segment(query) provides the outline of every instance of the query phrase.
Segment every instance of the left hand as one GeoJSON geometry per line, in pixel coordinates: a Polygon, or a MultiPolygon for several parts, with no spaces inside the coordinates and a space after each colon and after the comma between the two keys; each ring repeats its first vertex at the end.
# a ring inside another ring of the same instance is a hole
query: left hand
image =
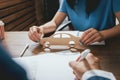
{"type": "Polygon", "coordinates": [[[93,28],[89,28],[91,29],[86,30],[83,34],[80,40],[83,44],[88,45],[92,44],[94,42],[98,42],[103,40],[103,37],[101,33],[99,33],[101,32],[93,28]]]}

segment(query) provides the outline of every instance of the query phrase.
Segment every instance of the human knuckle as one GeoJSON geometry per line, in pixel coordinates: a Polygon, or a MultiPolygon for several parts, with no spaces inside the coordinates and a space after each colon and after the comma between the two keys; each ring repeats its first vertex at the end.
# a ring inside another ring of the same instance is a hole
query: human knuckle
{"type": "Polygon", "coordinates": [[[35,35],[36,33],[37,32],[33,31],[32,34],[35,35]]]}
{"type": "Polygon", "coordinates": [[[100,62],[99,58],[95,58],[94,63],[93,61],[93,65],[95,63],[99,63],[100,62]]]}

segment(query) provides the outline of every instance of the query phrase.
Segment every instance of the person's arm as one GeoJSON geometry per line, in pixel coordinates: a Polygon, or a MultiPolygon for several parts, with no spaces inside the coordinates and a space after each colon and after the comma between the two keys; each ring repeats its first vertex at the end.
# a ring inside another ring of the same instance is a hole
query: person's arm
{"type": "Polygon", "coordinates": [[[49,22],[45,24],[40,26],[40,28],[43,28],[43,32],[44,34],[52,32],[56,30],[56,29],[62,22],[65,18],[66,16],[66,14],[62,12],[57,12],[53,19],[49,22]]]}
{"type": "Polygon", "coordinates": [[[120,0],[113,0],[111,4],[111,7],[113,8],[111,8],[113,12],[113,13],[115,16],[113,17],[117,17],[119,24],[115,26],[112,27],[112,28],[105,30],[101,31],[95,30],[97,29],[92,29],[85,31],[85,32],[82,38],[84,39],[81,39],[81,43],[82,42],[88,45],[89,45],[94,42],[99,41],[101,41],[115,36],[120,35],[120,4],[119,6],[120,0]]]}
{"type": "Polygon", "coordinates": [[[59,25],[61,24],[64,19],[65,19],[66,15],[64,12],[57,12],[53,19],[49,22],[45,24],[38,27],[36,26],[30,27],[29,34],[28,34],[30,39],[33,41],[39,41],[41,36],[43,35],[41,34],[46,34],[52,32],[54,32],[59,25]]]}
{"type": "Polygon", "coordinates": [[[105,30],[99,31],[93,28],[91,28],[85,31],[82,36],[80,41],[84,44],[89,45],[93,43],[94,42],[96,42],[108,39],[109,38],[119,35],[120,35],[120,11],[118,12],[115,13],[115,14],[119,22],[119,24],[109,29],[105,30]]]}
{"type": "Polygon", "coordinates": [[[116,35],[120,35],[120,11],[115,14],[119,22],[119,24],[110,29],[101,31],[100,32],[102,35],[104,39],[105,39],[116,36],[116,35]]]}
{"type": "Polygon", "coordinates": [[[26,72],[22,67],[12,60],[10,56],[9,57],[9,53],[3,48],[3,45],[2,47],[0,42],[0,80],[28,80],[26,72]]]}
{"type": "Polygon", "coordinates": [[[110,72],[105,71],[101,70],[90,70],[86,72],[85,72],[82,77],[81,80],[116,80],[116,79],[112,73],[110,72]]]}

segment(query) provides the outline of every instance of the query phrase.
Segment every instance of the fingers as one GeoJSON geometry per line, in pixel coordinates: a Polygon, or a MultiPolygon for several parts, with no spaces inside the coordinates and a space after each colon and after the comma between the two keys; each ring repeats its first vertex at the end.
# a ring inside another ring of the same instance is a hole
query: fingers
{"type": "Polygon", "coordinates": [[[42,31],[40,30],[41,29],[36,26],[34,26],[30,28],[29,33],[28,35],[31,40],[36,42],[39,41],[42,34],[42,31]]]}
{"type": "Polygon", "coordinates": [[[100,62],[98,58],[96,57],[91,53],[87,55],[86,59],[91,69],[100,69],[100,62]]]}
{"type": "Polygon", "coordinates": [[[69,66],[73,68],[74,70],[75,66],[76,64],[77,66],[77,62],[75,61],[71,61],[70,63],[69,61],[69,66]]]}
{"type": "Polygon", "coordinates": [[[78,61],[79,61],[81,57],[81,55],[75,60],[78,61]]]}
{"type": "Polygon", "coordinates": [[[81,38],[83,39],[80,41],[84,42],[86,38],[87,35],[89,35],[87,34],[91,32],[91,29],[87,29],[89,30],[86,30],[83,34],[81,38]]]}
{"type": "Polygon", "coordinates": [[[82,76],[77,75],[77,73],[74,74],[75,76],[74,80],[80,80],[82,76]]]}
{"type": "Polygon", "coordinates": [[[93,69],[100,69],[99,59],[92,54],[90,52],[85,59],[79,62],[77,61],[73,61],[69,62],[70,67],[73,69],[73,72],[76,77],[76,79],[81,79],[81,76],[87,71],[93,69]]]}
{"type": "Polygon", "coordinates": [[[73,61],[72,60],[69,64],[72,69],[73,69],[73,73],[75,76],[75,80],[80,80],[80,79],[82,75],[81,71],[80,73],[78,69],[80,68],[79,63],[80,62],[73,61]]]}
{"type": "Polygon", "coordinates": [[[81,66],[79,65],[83,64],[83,61],[79,62],[75,61],[71,61],[70,63],[69,61],[69,66],[73,69],[74,73],[79,71],[79,69],[81,66]]]}
{"type": "Polygon", "coordinates": [[[91,37],[96,33],[98,32],[92,28],[89,29],[84,32],[82,39],[81,37],[81,41],[85,44],[86,44],[95,38],[96,37],[91,37]]]}
{"type": "Polygon", "coordinates": [[[100,33],[100,32],[93,28],[89,28],[91,29],[86,30],[83,34],[81,38],[81,42],[87,45],[89,45],[93,43],[94,42],[100,41],[102,38],[101,34],[100,33]]]}
{"type": "Polygon", "coordinates": [[[100,40],[101,38],[98,33],[96,33],[87,39],[86,40],[84,43],[87,45],[89,45],[93,43],[94,42],[96,42],[100,40]]]}
{"type": "Polygon", "coordinates": [[[88,70],[90,70],[89,66],[86,60],[83,60],[79,62],[77,61],[71,61],[69,64],[72,69],[73,69],[74,74],[78,80],[79,79],[81,78],[81,77],[84,73],[85,72],[88,70]]]}

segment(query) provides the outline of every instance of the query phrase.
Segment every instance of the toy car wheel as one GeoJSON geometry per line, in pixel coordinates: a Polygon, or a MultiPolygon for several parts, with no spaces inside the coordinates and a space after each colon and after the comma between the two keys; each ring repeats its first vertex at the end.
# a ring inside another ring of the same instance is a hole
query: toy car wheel
{"type": "Polygon", "coordinates": [[[77,49],[72,47],[72,48],[69,49],[73,52],[76,52],[77,50],[77,49]]]}
{"type": "Polygon", "coordinates": [[[75,42],[73,41],[69,41],[70,48],[73,48],[75,46],[75,42]]]}
{"type": "Polygon", "coordinates": [[[52,50],[49,48],[44,48],[45,53],[46,52],[50,52],[52,50]]]}
{"type": "Polygon", "coordinates": [[[50,46],[50,42],[46,41],[44,44],[44,46],[45,48],[49,48],[50,46]]]}

